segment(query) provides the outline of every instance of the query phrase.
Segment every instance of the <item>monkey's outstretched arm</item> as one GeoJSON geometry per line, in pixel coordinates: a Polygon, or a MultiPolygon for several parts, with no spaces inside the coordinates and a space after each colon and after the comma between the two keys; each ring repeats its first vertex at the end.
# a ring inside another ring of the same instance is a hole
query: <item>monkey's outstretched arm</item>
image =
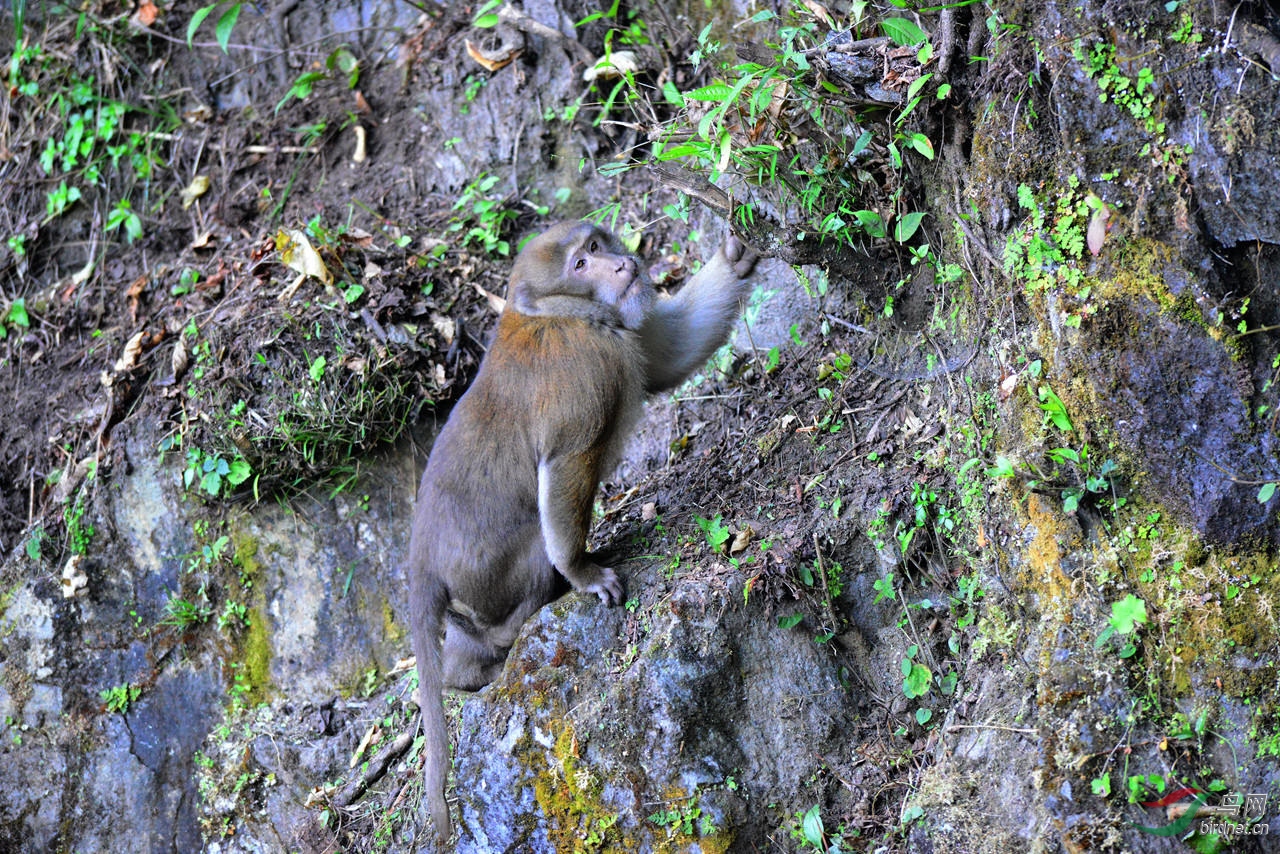
{"type": "Polygon", "coordinates": [[[641,329],[642,342],[646,358],[646,390],[651,394],[676,387],[702,366],[726,339],[741,310],[741,304],[750,287],[746,279],[755,266],[758,254],[732,235],[712,258],[675,296],[658,300],[641,329]]]}
{"type": "Polygon", "coordinates": [[[585,543],[589,529],[592,498],[599,482],[598,465],[590,454],[567,454],[562,456],[541,461],[538,467],[538,502],[541,531],[548,557],[553,565],[577,591],[597,594],[606,605],[613,606],[623,602],[623,585],[611,568],[597,566],[586,558],[585,543]]]}

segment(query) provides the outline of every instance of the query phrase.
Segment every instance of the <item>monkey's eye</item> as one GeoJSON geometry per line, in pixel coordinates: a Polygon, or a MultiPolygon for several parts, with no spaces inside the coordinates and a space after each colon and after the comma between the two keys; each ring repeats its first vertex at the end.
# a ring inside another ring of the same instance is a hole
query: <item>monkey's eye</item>
{"type": "Polygon", "coordinates": [[[585,266],[585,259],[579,257],[576,261],[574,265],[575,271],[581,271],[585,266]]]}
{"type": "Polygon", "coordinates": [[[598,252],[598,243],[594,238],[590,244],[589,251],[594,254],[598,252]]]}

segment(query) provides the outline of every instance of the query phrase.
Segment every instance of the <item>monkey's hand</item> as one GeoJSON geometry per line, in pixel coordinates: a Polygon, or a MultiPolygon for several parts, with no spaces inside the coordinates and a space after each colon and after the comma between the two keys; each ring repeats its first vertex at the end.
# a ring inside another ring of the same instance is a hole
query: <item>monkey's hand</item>
{"type": "Polygon", "coordinates": [[[739,278],[744,278],[752,273],[759,256],[752,248],[730,233],[721,250],[734,274],[739,278]]]}
{"type": "Polygon", "coordinates": [[[624,586],[621,580],[610,567],[601,567],[592,563],[587,563],[580,572],[577,579],[570,579],[575,588],[585,593],[593,593],[599,596],[602,602],[609,607],[614,607],[621,604],[624,600],[624,586]]]}

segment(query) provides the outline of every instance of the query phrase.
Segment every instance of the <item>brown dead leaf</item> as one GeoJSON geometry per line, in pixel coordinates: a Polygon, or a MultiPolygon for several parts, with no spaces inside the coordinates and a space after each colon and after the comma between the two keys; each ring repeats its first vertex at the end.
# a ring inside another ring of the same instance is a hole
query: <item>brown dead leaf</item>
{"type": "Polygon", "coordinates": [[[803,0],[803,4],[808,11],[817,19],[821,21],[831,30],[837,29],[835,22],[827,9],[823,6],[813,0],[803,0]]]}
{"type": "Polygon", "coordinates": [[[275,237],[276,248],[284,264],[300,274],[291,284],[282,291],[278,299],[283,303],[291,299],[306,278],[310,277],[318,279],[327,287],[331,287],[334,281],[333,276],[303,231],[296,229],[281,229],[275,237]]]}
{"type": "Polygon", "coordinates": [[[475,290],[486,299],[491,309],[497,314],[501,314],[505,307],[506,302],[504,298],[498,296],[487,291],[477,283],[473,281],[472,283],[475,290]]]}
{"type": "Polygon", "coordinates": [[[1099,200],[1088,224],[1086,239],[1089,250],[1093,256],[1099,255],[1106,237],[1107,225],[1110,214],[1109,209],[1105,203],[1099,200]]]}
{"type": "Polygon", "coordinates": [[[150,27],[156,20],[159,13],[159,9],[154,3],[149,0],[144,0],[139,5],[132,17],[132,21],[137,24],[144,27],[150,27]]]}
{"type": "Polygon", "coordinates": [[[441,336],[443,343],[447,346],[453,343],[456,333],[456,324],[454,320],[448,317],[441,315],[434,315],[431,320],[433,329],[441,336]]]}
{"type": "Polygon", "coordinates": [[[194,202],[208,191],[211,185],[210,178],[206,175],[197,175],[192,180],[187,187],[180,192],[183,209],[189,209],[194,202]]]}
{"type": "Polygon", "coordinates": [[[116,373],[124,373],[134,367],[142,350],[143,341],[146,334],[145,328],[134,334],[127,342],[120,357],[115,363],[113,368],[116,373]]]}
{"type": "Polygon", "coordinates": [[[1016,389],[1018,380],[1018,373],[1013,373],[1003,376],[999,385],[998,397],[1001,402],[1007,400],[1013,393],[1016,389]]]}
{"type": "Polygon", "coordinates": [[[744,550],[748,547],[753,538],[755,533],[749,524],[748,526],[741,530],[735,535],[734,539],[729,548],[729,555],[735,555],[744,550]]]}
{"type": "Polygon", "coordinates": [[[137,319],[139,299],[148,281],[147,275],[143,274],[136,278],[130,285],[126,292],[126,298],[128,302],[128,309],[132,323],[136,323],[137,319]]]}
{"type": "Polygon", "coordinates": [[[465,43],[466,50],[469,57],[487,70],[492,72],[500,69],[509,64],[523,52],[519,49],[509,50],[499,54],[489,53],[474,45],[472,41],[468,39],[465,43]]]}

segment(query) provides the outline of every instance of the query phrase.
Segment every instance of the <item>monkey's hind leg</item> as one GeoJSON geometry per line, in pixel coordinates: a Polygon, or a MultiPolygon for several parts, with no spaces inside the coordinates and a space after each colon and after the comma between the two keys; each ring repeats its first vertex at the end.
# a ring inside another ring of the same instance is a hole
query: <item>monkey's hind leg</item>
{"type": "Polygon", "coordinates": [[[497,646],[490,642],[485,631],[466,618],[453,612],[448,612],[446,621],[447,625],[442,654],[443,660],[443,681],[445,686],[468,691],[476,691],[493,681],[500,674],[509,648],[497,646]]]}

